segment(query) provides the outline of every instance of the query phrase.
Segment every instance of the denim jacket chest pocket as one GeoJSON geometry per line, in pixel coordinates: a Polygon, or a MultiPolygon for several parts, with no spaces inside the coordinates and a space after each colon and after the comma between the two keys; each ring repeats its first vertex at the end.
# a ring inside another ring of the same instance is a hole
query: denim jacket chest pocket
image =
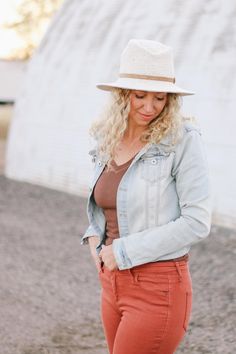
{"type": "Polygon", "coordinates": [[[152,183],[169,177],[170,175],[174,156],[173,152],[169,153],[165,152],[166,153],[163,152],[161,153],[144,154],[140,159],[140,168],[141,178],[142,178],[147,181],[152,183]]]}

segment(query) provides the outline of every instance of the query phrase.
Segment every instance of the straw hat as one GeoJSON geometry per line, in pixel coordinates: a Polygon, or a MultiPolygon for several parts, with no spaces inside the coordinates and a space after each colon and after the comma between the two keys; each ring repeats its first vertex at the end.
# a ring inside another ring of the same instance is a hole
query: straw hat
{"type": "Polygon", "coordinates": [[[158,92],[164,92],[177,93],[181,95],[192,95],[194,93],[181,88],[175,85],[175,78],[174,71],[173,56],[171,47],[165,45],[159,42],[151,40],[135,39],[131,39],[123,51],[121,55],[119,78],[115,81],[110,83],[99,83],[96,85],[99,89],[111,91],[114,88],[121,88],[135,90],[158,92]]]}

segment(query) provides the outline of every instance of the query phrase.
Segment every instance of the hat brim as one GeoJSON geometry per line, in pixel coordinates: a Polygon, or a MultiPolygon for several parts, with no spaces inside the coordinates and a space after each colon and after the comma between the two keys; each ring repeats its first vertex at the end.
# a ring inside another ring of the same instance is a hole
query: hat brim
{"type": "Polygon", "coordinates": [[[175,93],[183,96],[188,95],[192,95],[195,93],[181,88],[170,82],[162,81],[158,81],[142,79],[126,78],[120,78],[115,81],[116,82],[108,83],[98,83],[97,82],[96,87],[102,90],[108,91],[112,91],[115,88],[120,88],[133,90],[137,90],[155,92],[160,92],[175,93]]]}

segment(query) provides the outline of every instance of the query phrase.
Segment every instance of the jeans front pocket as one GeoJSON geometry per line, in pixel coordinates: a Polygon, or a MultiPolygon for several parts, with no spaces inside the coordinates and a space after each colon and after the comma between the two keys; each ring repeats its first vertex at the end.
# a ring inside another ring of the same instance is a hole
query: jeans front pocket
{"type": "Polygon", "coordinates": [[[146,273],[148,274],[139,273],[138,275],[137,273],[137,281],[139,285],[139,287],[145,290],[153,292],[157,292],[161,294],[166,295],[169,293],[169,280],[168,276],[165,276],[161,277],[155,274],[149,273],[151,274],[146,273]]]}
{"type": "Polygon", "coordinates": [[[185,313],[183,327],[186,332],[187,330],[187,329],[189,322],[191,313],[192,305],[192,292],[186,292],[186,298],[185,309],[185,313]]]}

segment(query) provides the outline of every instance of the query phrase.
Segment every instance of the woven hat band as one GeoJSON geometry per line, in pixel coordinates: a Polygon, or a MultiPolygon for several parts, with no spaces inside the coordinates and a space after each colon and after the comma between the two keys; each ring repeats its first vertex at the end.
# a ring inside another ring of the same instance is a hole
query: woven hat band
{"type": "Polygon", "coordinates": [[[155,76],[145,75],[135,74],[121,73],[120,72],[119,77],[124,78],[145,79],[147,80],[162,81],[175,83],[175,78],[160,76],[155,76]]]}

